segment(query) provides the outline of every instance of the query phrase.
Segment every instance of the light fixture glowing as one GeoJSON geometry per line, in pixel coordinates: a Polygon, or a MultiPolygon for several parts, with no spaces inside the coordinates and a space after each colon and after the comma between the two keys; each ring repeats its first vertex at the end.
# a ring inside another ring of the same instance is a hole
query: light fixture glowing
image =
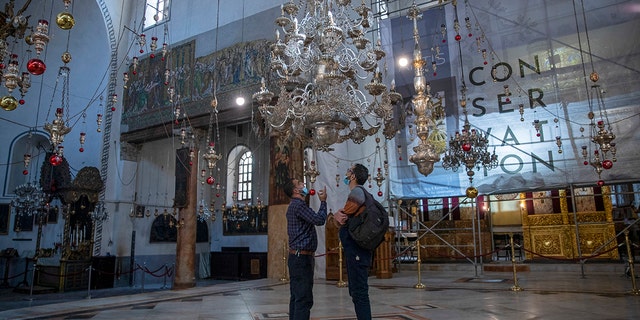
{"type": "Polygon", "coordinates": [[[406,67],[409,63],[408,59],[406,57],[402,57],[400,58],[399,58],[398,62],[399,66],[404,67],[406,67]]]}
{"type": "Polygon", "coordinates": [[[242,106],[245,104],[245,100],[244,97],[237,97],[236,99],[236,103],[238,106],[242,106]]]}

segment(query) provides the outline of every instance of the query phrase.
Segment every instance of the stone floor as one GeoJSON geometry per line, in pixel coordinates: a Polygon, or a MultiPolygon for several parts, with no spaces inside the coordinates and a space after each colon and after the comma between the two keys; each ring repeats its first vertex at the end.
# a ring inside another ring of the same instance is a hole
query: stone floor
{"type": "MultiPolygon", "coordinates": [[[[509,263],[501,265],[504,271],[484,271],[485,267],[463,264],[423,265],[419,272],[415,266],[400,265],[400,270],[390,279],[370,278],[370,294],[374,319],[403,319],[408,320],[445,319],[637,319],[640,315],[640,290],[634,288],[634,279],[624,275],[624,264],[540,264],[518,265],[518,272],[514,274],[509,263]],[[416,288],[416,284],[422,284],[425,288],[416,288]]],[[[0,319],[222,319],[226,320],[253,319],[288,319],[289,285],[277,279],[262,279],[240,282],[201,280],[195,288],[180,290],[132,287],[36,295],[15,293],[9,289],[0,290],[0,319]]],[[[314,286],[315,303],[311,313],[311,319],[356,319],[347,289],[337,286],[337,282],[317,279],[314,286]]]]}

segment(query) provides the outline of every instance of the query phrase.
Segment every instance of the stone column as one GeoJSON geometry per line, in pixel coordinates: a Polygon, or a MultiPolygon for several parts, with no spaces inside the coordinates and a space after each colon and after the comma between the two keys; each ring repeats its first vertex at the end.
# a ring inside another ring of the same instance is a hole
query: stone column
{"type": "MultiPolygon", "coordinates": [[[[176,290],[195,287],[196,283],[195,269],[196,265],[195,260],[196,256],[197,206],[197,185],[198,187],[197,166],[198,160],[195,159],[190,162],[188,156],[181,159],[176,165],[180,165],[180,161],[185,164],[186,173],[186,206],[182,207],[179,211],[177,224],[176,265],[173,289],[176,290]]],[[[198,150],[194,150],[195,154],[198,155],[198,150]]],[[[176,179],[180,179],[179,175],[176,175],[176,179]]],[[[177,158],[181,158],[179,154],[177,158]]],[[[178,180],[175,184],[178,185],[178,180]]]]}

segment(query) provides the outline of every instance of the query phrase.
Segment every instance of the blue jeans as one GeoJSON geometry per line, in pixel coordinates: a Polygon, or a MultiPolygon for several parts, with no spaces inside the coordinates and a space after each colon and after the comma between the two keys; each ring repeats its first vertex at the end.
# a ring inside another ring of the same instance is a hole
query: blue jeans
{"type": "Polygon", "coordinates": [[[313,305],[313,294],[314,268],[315,264],[313,255],[303,255],[289,254],[288,261],[288,266],[290,278],[290,292],[289,315],[289,320],[308,320],[310,317],[310,311],[313,305]]]}
{"type": "Polygon", "coordinates": [[[372,319],[370,301],[368,291],[368,280],[369,270],[372,264],[373,252],[358,246],[354,239],[350,235],[346,226],[339,229],[339,234],[340,240],[344,249],[345,254],[349,293],[355,308],[356,315],[358,320],[368,320],[372,319]]]}

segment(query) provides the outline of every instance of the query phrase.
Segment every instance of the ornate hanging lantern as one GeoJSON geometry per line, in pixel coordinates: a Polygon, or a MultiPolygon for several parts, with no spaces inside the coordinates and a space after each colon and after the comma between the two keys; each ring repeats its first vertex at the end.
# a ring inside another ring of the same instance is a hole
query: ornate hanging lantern
{"type": "Polygon", "coordinates": [[[414,153],[409,157],[409,161],[417,165],[419,172],[425,176],[430,174],[434,168],[434,164],[440,160],[440,155],[444,150],[444,148],[433,143],[442,134],[436,128],[438,120],[444,117],[443,109],[435,107],[430,91],[430,87],[425,78],[423,71],[426,62],[423,57],[419,43],[419,36],[417,22],[422,16],[420,9],[414,3],[408,12],[407,17],[413,21],[414,46],[413,65],[415,73],[414,78],[414,88],[416,92],[412,100],[414,111],[416,117],[415,121],[416,133],[420,140],[418,145],[413,148],[414,153]]]}
{"type": "Polygon", "coordinates": [[[588,112],[588,117],[590,120],[590,140],[593,144],[592,153],[590,157],[586,145],[581,147],[585,165],[591,165],[595,170],[598,176],[597,184],[602,187],[605,183],[601,176],[603,170],[611,169],[617,160],[616,155],[617,150],[615,141],[616,135],[612,132],[612,127],[607,116],[607,112],[604,102],[604,90],[596,83],[599,79],[597,72],[592,72],[589,79],[594,83],[591,87],[591,94],[589,104],[590,110],[597,106],[598,115],[593,111],[588,112]]]}

